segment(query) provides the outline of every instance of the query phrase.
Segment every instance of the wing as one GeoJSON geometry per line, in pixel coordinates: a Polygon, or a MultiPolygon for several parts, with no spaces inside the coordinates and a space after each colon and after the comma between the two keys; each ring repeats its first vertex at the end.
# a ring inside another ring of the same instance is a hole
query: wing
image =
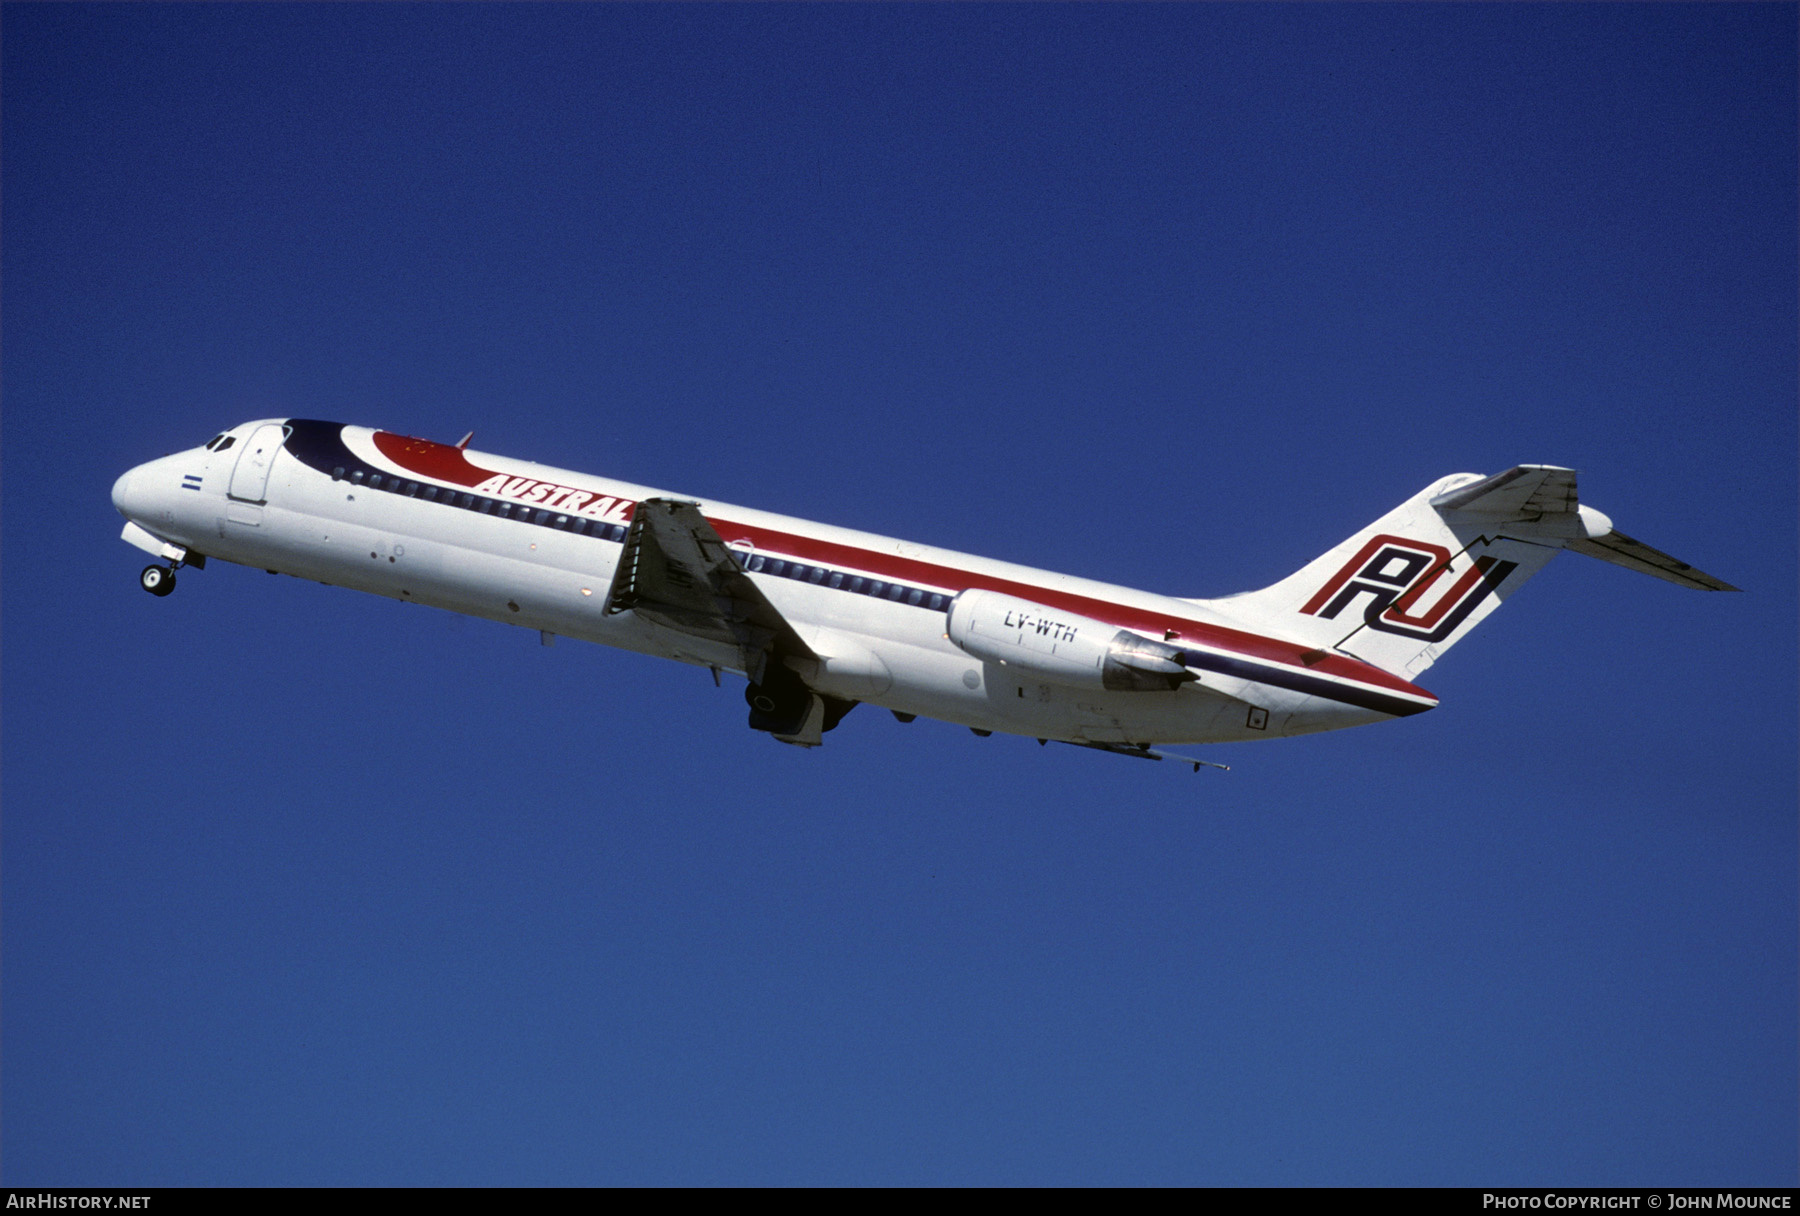
{"type": "Polygon", "coordinates": [[[720,536],[693,502],[653,498],[638,502],[629,528],[604,613],[611,615],[632,611],[639,617],[675,631],[737,646],[752,682],[761,682],[768,657],[812,659],[818,658],[737,563],[720,536]]]}

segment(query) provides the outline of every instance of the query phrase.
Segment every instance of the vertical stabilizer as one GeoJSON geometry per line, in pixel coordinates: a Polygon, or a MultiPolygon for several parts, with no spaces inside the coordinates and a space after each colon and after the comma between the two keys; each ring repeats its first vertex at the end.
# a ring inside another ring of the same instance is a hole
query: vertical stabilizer
{"type": "Polygon", "coordinates": [[[1521,465],[1490,477],[1460,473],[1437,482],[1291,576],[1266,589],[1208,603],[1257,627],[1301,640],[1321,650],[1347,654],[1408,678],[1418,675],[1518,589],[1564,547],[1691,588],[1729,591],[1737,588],[1614,530],[1607,516],[1579,502],[1576,471],[1548,465],[1521,465]]]}
{"type": "MultiPolygon", "coordinates": [[[[1478,513],[1442,504],[1446,498],[1483,482],[1478,474],[1458,474],[1436,482],[1286,579],[1262,590],[1215,601],[1211,606],[1257,627],[1302,640],[1321,650],[1343,653],[1409,678],[1422,672],[1548,563],[1562,545],[1562,539],[1511,536],[1521,505],[1532,499],[1531,487],[1512,485],[1506,515],[1478,513]]],[[[1539,498],[1556,492],[1553,474],[1568,473],[1570,502],[1573,494],[1573,473],[1537,466],[1539,498]]]]}

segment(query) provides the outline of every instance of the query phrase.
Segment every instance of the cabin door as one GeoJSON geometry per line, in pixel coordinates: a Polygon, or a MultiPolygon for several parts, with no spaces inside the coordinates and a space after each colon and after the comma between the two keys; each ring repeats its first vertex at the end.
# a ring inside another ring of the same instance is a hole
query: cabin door
{"type": "Polygon", "coordinates": [[[260,503],[266,500],[267,481],[273,460],[285,437],[285,428],[277,424],[266,424],[256,429],[245,444],[234,468],[229,489],[229,497],[242,501],[260,503]]]}

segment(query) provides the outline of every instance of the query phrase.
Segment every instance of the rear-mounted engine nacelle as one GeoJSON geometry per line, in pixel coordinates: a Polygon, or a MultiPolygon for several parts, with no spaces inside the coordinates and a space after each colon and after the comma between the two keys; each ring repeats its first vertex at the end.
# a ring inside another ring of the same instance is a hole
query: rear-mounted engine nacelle
{"type": "Polygon", "coordinates": [[[1182,665],[1180,649],[1128,630],[993,591],[966,590],[957,595],[949,609],[947,631],[951,641],[971,656],[1057,683],[1119,691],[1170,691],[1197,677],[1182,665]]]}

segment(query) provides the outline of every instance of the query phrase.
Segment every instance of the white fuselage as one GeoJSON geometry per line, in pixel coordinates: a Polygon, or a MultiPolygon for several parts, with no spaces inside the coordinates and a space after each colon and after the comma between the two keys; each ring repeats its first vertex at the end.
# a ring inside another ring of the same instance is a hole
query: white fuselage
{"type": "MultiPolygon", "coordinates": [[[[1292,735],[1376,721],[1432,707],[1436,699],[1404,680],[1344,656],[1324,655],[1204,604],[701,499],[699,509],[777,610],[820,659],[799,672],[818,693],[992,731],[1102,744],[1214,742],[1292,735]],[[945,612],[959,592],[984,589],[1186,647],[1197,677],[1174,689],[1117,692],[1060,680],[1025,663],[977,658],[948,637],[945,612]]],[[[703,666],[742,671],[737,648],[606,609],[627,525],[637,502],[670,496],[649,488],[353,426],[295,419],[244,423],[207,445],[134,467],[114,486],[114,505],[142,531],[126,538],[179,562],[208,557],[703,666]]]]}

